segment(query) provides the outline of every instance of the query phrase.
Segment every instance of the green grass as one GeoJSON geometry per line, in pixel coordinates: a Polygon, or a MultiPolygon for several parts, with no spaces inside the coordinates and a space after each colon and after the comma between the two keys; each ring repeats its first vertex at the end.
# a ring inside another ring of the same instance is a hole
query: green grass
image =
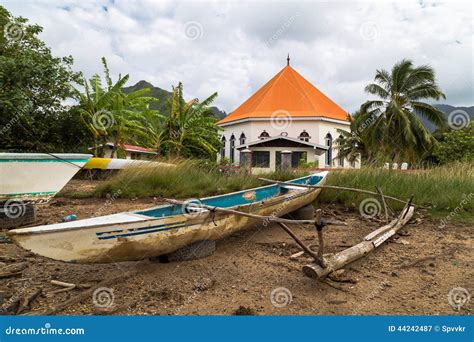
{"type": "MultiPolygon", "coordinates": [[[[339,171],[330,173],[327,184],[365,189],[375,191],[375,186],[379,186],[384,194],[393,196],[405,200],[414,194],[414,203],[427,208],[427,213],[434,218],[441,219],[455,211],[455,215],[451,216],[453,221],[474,222],[474,165],[466,163],[458,163],[424,170],[404,172],[377,168],[364,168],[356,170],[339,171]]],[[[329,203],[340,203],[350,207],[357,207],[363,199],[372,196],[350,192],[346,192],[331,190],[324,190],[319,197],[319,201],[329,203]]],[[[389,205],[395,209],[401,209],[404,205],[390,200],[389,205]]]]}
{"type": "MultiPolygon", "coordinates": [[[[450,220],[461,222],[474,223],[474,165],[458,163],[446,166],[416,171],[403,172],[372,167],[355,170],[334,171],[329,174],[327,184],[350,187],[375,191],[375,186],[379,186],[385,194],[405,200],[414,194],[414,203],[418,205],[417,212],[423,211],[433,218],[440,220],[445,218],[452,213],[450,220]]],[[[138,166],[125,169],[98,187],[93,195],[102,197],[108,194],[120,193],[120,197],[150,197],[154,196],[176,198],[206,197],[260,186],[267,184],[259,181],[258,176],[279,180],[287,180],[305,175],[305,173],[286,173],[276,172],[263,175],[248,175],[242,172],[221,173],[217,168],[194,161],[182,160],[175,161],[176,167],[162,167],[138,166]]],[[[324,203],[339,203],[357,210],[362,199],[375,196],[325,189],[317,200],[324,203]]],[[[394,210],[400,210],[404,204],[391,201],[387,202],[394,210]]]]}
{"type": "Polygon", "coordinates": [[[227,193],[268,184],[258,180],[258,177],[264,177],[279,180],[286,180],[306,175],[303,173],[290,173],[276,172],[268,174],[254,175],[249,175],[242,172],[236,171],[228,173],[221,173],[217,167],[211,167],[207,165],[203,165],[195,161],[184,161],[175,162],[176,167],[150,166],[138,166],[125,169],[97,188],[95,194],[99,196],[103,196],[107,194],[120,192],[122,197],[145,197],[154,196],[178,198],[201,197],[227,193]]]}

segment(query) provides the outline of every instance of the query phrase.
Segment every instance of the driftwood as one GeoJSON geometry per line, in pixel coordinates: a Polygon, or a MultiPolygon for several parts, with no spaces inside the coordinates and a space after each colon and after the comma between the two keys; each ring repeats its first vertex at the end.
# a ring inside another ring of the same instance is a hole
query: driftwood
{"type": "Polygon", "coordinates": [[[389,219],[388,211],[387,206],[385,199],[385,197],[383,193],[381,188],[377,186],[376,185],[376,189],[379,194],[380,194],[384,210],[385,218],[386,221],[390,220],[389,219]]]}
{"type": "Polygon", "coordinates": [[[21,299],[19,303],[18,309],[16,310],[16,314],[20,314],[30,307],[30,306],[42,293],[42,289],[39,289],[35,291],[27,297],[21,299]]]}
{"type": "Polygon", "coordinates": [[[47,293],[48,297],[49,296],[59,293],[66,292],[70,291],[74,289],[87,289],[93,286],[89,284],[80,284],[68,283],[55,280],[51,280],[50,282],[51,284],[63,287],[62,289],[54,290],[47,293]]]}
{"type": "Polygon", "coordinates": [[[43,311],[32,312],[28,315],[53,315],[58,313],[68,308],[73,305],[81,302],[87,298],[92,298],[93,292],[97,289],[101,287],[106,287],[112,284],[120,283],[129,278],[138,272],[134,271],[123,275],[118,277],[107,279],[101,282],[95,286],[88,289],[84,291],[77,296],[55,306],[50,309],[43,311]]]}
{"type": "MultiPolygon", "coordinates": [[[[373,195],[377,196],[380,195],[378,192],[375,192],[367,190],[344,187],[329,185],[317,185],[297,184],[289,182],[277,181],[264,178],[259,178],[259,180],[270,183],[288,185],[318,189],[330,189],[348,191],[356,192],[373,195]]],[[[395,197],[384,195],[383,194],[384,198],[403,203],[407,202],[395,197]]]]}
{"type": "Polygon", "coordinates": [[[322,267],[316,263],[308,264],[303,267],[303,273],[309,277],[320,279],[325,277],[332,272],[339,269],[371,252],[392,236],[410,220],[414,212],[414,206],[411,205],[411,201],[409,201],[398,218],[393,220],[388,224],[374,231],[366,236],[362,242],[336,254],[326,260],[326,267],[322,267]]]}
{"type": "Polygon", "coordinates": [[[24,269],[28,268],[28,262],[21,262],[21,263],[9,265],[0,270],[0,279],[9,277],[14,276],[21,275],[24,269]]]}
{"type": "Polygon", "coordinates": [[[51,284],[67,288],[72,287],[80,289],[87,289],[93,286],[90,284],[77,284],[64,282],[56,280],[51,280],[50,282],[51,284]]]}

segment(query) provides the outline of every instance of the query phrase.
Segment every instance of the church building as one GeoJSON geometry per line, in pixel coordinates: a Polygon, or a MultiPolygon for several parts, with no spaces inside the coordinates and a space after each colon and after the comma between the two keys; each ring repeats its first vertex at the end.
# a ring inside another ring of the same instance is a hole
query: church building
{"type": "Polygon", "coordinates": [[[227,158],[231,165],[239,165],[240,158],[242,153],[247,153],[251,155],[252,171],[263,172],[277,169],[281,166],[282,153],[291,154],[291,167],[296,168],[300,167],[327,168],[338,167],[343,168],[360,166],[337,157],[337,149],[334,142],[340,135],[339,130],[350,131],[350,125],[347,117],[348,113],[340,107],[309,82],[294,69],[290,65],[288,57],[286,66],[268,82],[230,114],[217,123],[223,130],[222,137],[222,148],[219,154],[219,158],[227,158]]]}

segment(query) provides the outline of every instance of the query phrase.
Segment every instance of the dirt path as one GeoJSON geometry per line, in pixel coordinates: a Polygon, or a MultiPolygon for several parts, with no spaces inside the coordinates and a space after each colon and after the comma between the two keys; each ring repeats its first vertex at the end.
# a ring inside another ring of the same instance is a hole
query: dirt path
{"type": "MultiPolygon", "coordinates": [[[[441,229],[439,223],[424,219],[417,224],[410,224],[394,239],[361,261],[357,261],[335,276],[338,281],[319,282],[304,276],[300,269],[308,259],[290,260],[288,256],[300,250],[278,226],[260,227],[233,235],[217,243],[217,251],[209,258],[177,263],[161,263],[148,260],[111,264],[80,265],[63,263],[34,255],[10,243],[0,243],[0,268],[26,260],[28,267],[18,276],[0,279],[0,306],[6,308],[18,298],[23,298],[41,288],[44,294],[60,288],[49,283],[53,279],[74,283],[98,284],[102,281],[134,271],[136,275],[108,286],[105,301],[113,297],[113,305],[103,308],[95,304],[91,295],[80,303],[72,305],[60,314],[151,314],[155,315],[222,314],[318,315],[421,314],[473,314],[472,300],[458,311],[453,309],[447,300],[451,288],[462,287],[474,292],[472,227],[465,225],[451,225],[441,229]]],[[[119,199],[107,201],[103,199],[70,199],[59,197],[48,205],[40,208],[38,224],[58,222],[62,217],[73,213],[82,218],[129,210],[146,208],[158,204],[154,199],[119,199]]],[[[348,223],[350,227],[331,227],[326,230],[327,252],[337,252],[359,242],[362,237],[381,224],[361,218],[357,213],[334,206],[322,206],[326,217],[334,215],[348,223]]],[[[41,311],[78,295],[84,290],[75,289],[64,293],[39,296],[28,310],[41,311]]],[[[294,231],[309,244],[316,236],[310,227],[294,227],[294,231]]],[[[73,181],[65,191],[79,190],[90,185],[83,181],[73,181]]]]}

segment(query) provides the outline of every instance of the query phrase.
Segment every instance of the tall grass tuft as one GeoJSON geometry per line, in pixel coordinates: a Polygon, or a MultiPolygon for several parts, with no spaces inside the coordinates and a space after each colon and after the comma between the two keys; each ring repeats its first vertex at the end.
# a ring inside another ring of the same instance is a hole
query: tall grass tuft
{"type": "MultiPolygon", "coordinates": [[[[379,186],[384,194],[393,196],[402,199],[407,199],[414,194],[414,203],[429,208],[428,212],[438,218],[445,216],[456,210],[456,219],[472,222],[474,210],[474,165],[467,163],[456,163],[449,165],[421,170],[404,171],[396,170],[387,170],[373,167],[332,172],[328,177],[327,184],[365,189],[375,191],[375,187],[379,186]]],[[[319,197],[321,202],[340,203],[350,206],[359,204],[361,200],[371,196],[352,192],[346,192],[330,190],[324,190],[319,197]]],[[[391,201],[388,203],[395,209],[401,209],[403,204],[391,201]]]]}
{"type": "Polygon", "coordinates": [[[175,167],[159,166],[133,166],[121,171],[96,189],[96,194],[102,196],[108,193],[114,193],[120,191],[122,197],[141,197],[154,196],[180,198],[203,197],[232,192],[268,184],[259,181],[257,177],[264,177],[279,180],[287,180],[305,175],[307,173],[276,172],[257,176],[238,171],[227,173],[222,173],[217,166],[204,165],[200,162],[191,160],[175,160],[175,167]]]}

